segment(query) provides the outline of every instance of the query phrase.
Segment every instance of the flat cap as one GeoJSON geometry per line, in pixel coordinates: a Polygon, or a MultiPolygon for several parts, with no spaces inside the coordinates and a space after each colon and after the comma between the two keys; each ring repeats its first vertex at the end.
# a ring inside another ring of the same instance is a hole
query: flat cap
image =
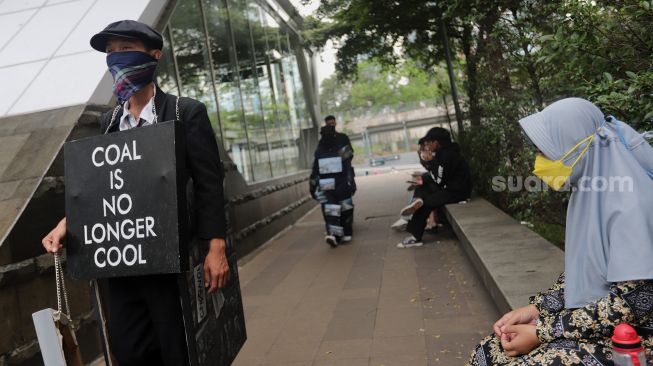
{"type": "Polygon", "coordinates": [[[122,20],[110,24],[103,30],[92,37],[90,41],[91,46],[96,50],[102,52],[106,52],[106,45],[109,38],[114,37],[121,37],[137,39],[143,42],[145,45],[154,49],[163,49],[163,38],[161,34],[150,26],[140,22],[132,20],[122,20]]]}

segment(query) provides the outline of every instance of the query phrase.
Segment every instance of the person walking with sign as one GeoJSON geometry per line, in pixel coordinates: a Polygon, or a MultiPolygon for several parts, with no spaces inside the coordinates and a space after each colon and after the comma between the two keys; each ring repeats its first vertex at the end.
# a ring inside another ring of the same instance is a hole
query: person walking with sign
{"type": "MultiPolygon", "coordinates": [[[[130,19],[109,24],[106,28],[92,37],[90,43],[94,49],[107,54],[106,60],[109,70],[114,78],[113,92],[120,104],[100,118],[101,134],[112,133],[177,119],[181,119],[186,141],[186,166],[193,183],[193,235],[209,242],[209,250],[204,263],[204,279],[208,292],[212,293],[226,286],[229,276],[229,267],[225,252],[226,223],[224,209],[223,184],[223,172],[216,141],[204,104],[193,99],[173,96],[165,93],[153,82],[158,61],[162,55],[163,39],[160,33],[145,24],[130,19]]],[[[188,365],[188,357],[177,277],[173,274],[108,278],[109,310],[109,329],[113,354],[120,365],[188,365]]],[[[63,218],[55,228],[43,238],[42,244],[49,253],[59,253],[65,243],[67,218],[63,218]]]]}
{"type": "Polygon", "coordinates": [[[314,154],[315,158],[309,182],[311,195],[321,203],[326,229],[325,241],[332,247],[351,241],[353,233],[353,211],[354,207],[352,197],[356,190],[356,184],[354,178],[354,171],[351,165],[353,157],[353,149],[349,139],[346,134],[336,132],[335,128],[336,122],[335,117],[329,116],[325,119],[326,125],[321,128],[321,138],[314,154]]]}

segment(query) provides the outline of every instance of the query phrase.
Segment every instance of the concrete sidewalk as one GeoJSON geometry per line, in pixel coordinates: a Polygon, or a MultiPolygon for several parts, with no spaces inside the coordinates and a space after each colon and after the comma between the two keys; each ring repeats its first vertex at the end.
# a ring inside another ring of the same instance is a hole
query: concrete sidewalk
{"type": "Polygon", "coordinates": [[[413,249],[398,249],[394,246],[404,237],[388,228],[397,218],[397,212],[407,203],[408,195],[405,189],[409,171],[358,178],[358,192],[354,198],[355,208],[354,240],[349,244],[333,249],[323,242],[324,227],[320,211],[316,209],[243,262],[241,272],[248,336],[248,340],[234,364],[245,366],[270,365],[373,365],[377,366],[462,365],[466,362],[474,345],[491,330],[491,326],[499,314],[450,230],[441,234],[424,236],[425,246],[413,249]]]}

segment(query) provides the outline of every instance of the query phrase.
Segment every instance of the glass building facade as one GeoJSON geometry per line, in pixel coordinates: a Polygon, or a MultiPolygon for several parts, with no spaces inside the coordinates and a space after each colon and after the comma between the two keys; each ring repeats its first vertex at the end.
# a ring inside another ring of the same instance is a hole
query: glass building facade
{"type": "Polygon", "coordinates": [[[220,142],[247,182],[258,182],[296,172],[299,168],[299,139],[301,130],[314,127],[307,105],[298,60],[308,64],[306,51],[300,51],[299,38],[286,16],[274,8],[274,4],[263,0],[179,0],[164,31],[166,41],[158,72],[158,82],[162,89],[170,93],[193,98],[205,103],[218,141],[220,142]]]}

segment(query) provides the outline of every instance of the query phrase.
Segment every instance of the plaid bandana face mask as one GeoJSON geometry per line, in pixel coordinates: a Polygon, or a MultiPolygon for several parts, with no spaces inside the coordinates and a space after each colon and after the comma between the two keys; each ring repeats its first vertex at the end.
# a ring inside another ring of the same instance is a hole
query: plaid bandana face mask
{"type": "Polygon", "coordinates": [[[125,102],[138,91],[152,82],[158,61],[147,53],[139,51],[128,51],[126,52],[114,52],[108,55],[106,60],[110,71],[114,79],[113,93],[117,97],[121,104],[125,102]]]}

